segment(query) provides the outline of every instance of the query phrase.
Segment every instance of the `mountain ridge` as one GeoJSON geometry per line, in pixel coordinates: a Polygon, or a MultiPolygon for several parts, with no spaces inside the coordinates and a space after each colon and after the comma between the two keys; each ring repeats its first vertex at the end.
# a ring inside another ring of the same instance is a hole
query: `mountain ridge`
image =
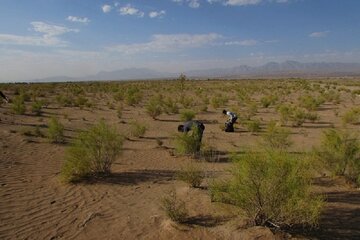
{"type": "MultiPolygon", "coordinates": [[[[226,68],[216,68],[192,70],[183,72],[186,76],[193,78],[208,78],[253,77],[260,76],[264,77],[269,76],[269,77],[284,76],[291,77],[326,76],[344,76],[349,75],[351,76],[360,75],[360,63],[323,62],[302,63],[302,62],[288,60],[284,62],[269,62],[263,65],[257,66],[240,65],[238,66],[226,68]]],[[[179,73],[161,72],[145,68],[125,68],[120,70],[110,71],[101,71],[96,74],[74,78],[66,76],[57,76],[31,80],[28,82],[53,82],[76,81],[90,81],[133,80],[138,80],[176,78],[181,74],[179,73]]]]}

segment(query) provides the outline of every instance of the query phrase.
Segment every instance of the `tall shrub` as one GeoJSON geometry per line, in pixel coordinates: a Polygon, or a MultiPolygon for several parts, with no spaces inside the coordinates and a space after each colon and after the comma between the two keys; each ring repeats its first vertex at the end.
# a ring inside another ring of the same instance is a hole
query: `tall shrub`
{"type": "Polygon", "coordinates": [[[310,176],[305,161],[283,152],[271,150],[263,153],[248,152],[242,155],[235,156],[232,172],[232,179],[228,182],[213,185],[212,189],[213,199],[233,204],[241,208],[250,219],[252,219],[255,225],[266,225],[271,224],[281,227],[296,224],[313,226],[317,224],[323,203],[322,198],[311,195],[310,191],[311,181],[310,176]]]}
{"type": "Polygon", "coordinates": [[[64,164],[62,168],[62,176],[64,180],[68,182],[75,181],[92,174],[110,174],[111,166],[122,151],[123,140],[123,136],[117,133],[116,130],[101,121],[89,129],[80,133],[72,144],[67,150],[64,164]]]}

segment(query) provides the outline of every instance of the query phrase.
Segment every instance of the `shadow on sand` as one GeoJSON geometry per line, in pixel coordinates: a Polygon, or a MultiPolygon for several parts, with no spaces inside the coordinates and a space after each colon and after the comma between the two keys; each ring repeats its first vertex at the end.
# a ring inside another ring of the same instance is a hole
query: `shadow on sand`
{"type": "Polygon", "coordinates": [[[129,185],[135,185],[139,184],[143,182],[147,182],[160,183],[173,180],[175,177],[176,171],[164,170],[138,170],[140,171],[122,172],[112,173],[107,175],[95,176],[84,179],[80,182],[87,184],[108,184],[129,185]]]}

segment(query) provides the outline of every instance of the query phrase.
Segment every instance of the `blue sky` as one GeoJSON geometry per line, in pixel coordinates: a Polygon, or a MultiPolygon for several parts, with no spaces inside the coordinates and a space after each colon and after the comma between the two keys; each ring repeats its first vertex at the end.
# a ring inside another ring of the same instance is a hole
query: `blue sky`
{"type": "Polygon", "coordinates": [[[126,0],[110,1],[88,0],[0,0],[0,82],[6,82],[62,75],[76,77],[94,74],[100,71],[109,71],[133,67],[142,67],[165,72],[183,72],[188,70],[221,67],[231,67],[244,64],[252,66],[257,66],[272,61],[280,62],[290,60],[305,62],[325,61],[330,62],[360,62],[360,0],[126,0]]]}

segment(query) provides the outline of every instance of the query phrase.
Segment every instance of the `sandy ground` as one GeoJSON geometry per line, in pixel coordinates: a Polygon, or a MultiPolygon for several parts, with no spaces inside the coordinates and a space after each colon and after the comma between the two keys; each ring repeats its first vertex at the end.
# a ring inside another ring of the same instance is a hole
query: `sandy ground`
{"type": "MultiPolygon", "coordinates": [[[[197,114],[197,119],[207,122],[203,141],[219,150],[218,163],[198,162],[208,175],[200,189],[192,189],[176,179],[175,174],[186,164],[196,160],[185,157],[176,157],[171,154],[173,135],[180,123],[178,114],[174,115],[161,114],[156,121],[148,116],[143,107],[125,106],[122,119],[117,119],[116,110],[108,109],[103,102],[94,110],[64,107],[49,104],[40,118],[31,114],[23,115],[11,115],[10,104],[3,104],[0,109],[0,239],[275,239],[274,235],[267,229],[263,228],[244,229],[244,221],[235,216],[232,208],[211,202],[206,187],[212,177],[223,176],[229,167],[228,154],[256,145],[262,134],[251,134],[238,124],[235,134],[222,132],[219,126],[227,119],[221,115],[221,109],[211,109],[206,113],[197,114]],[[148,130],[143,138],[130,137],[124,144],[124,151],[112,166],[112,176],[74,185],[63,184],[59,180],[59,175],[64,159],[65,150],[76,132],[97,122],[101,118],[118,128],[119,132],[125,133],[129,131],[129,123],[134,119],[146,123],[148,130]],[[189,223],[180,226],[168,220],[160,205],[162,196],[174,188],[181,198],[185,200],[190,213],[189,223]],[[46,132],[46,124],[51,116],[57,116],[64,125],[67,144],[52,144],[45,138],[24,135],[22,130],[41,126],[41,131],[46,132]],[[163,141],[163,146],[159,148],[156,139],[163,141]]],[[[305,233],[291,233],[292,238],[329,239],[360,239],[360,191],[340,178],[318,177],[315,181],[315,191],[325,194],[327,201],[325,209],[321,217],[319,229],[305,233]]],[[[352,103],[345,101],[341,106],[325,105],[318,112],[322,119],[317,123],[307,123],[302,127],[292,129],[293,151],[308,151],[319,144],[322,130],[342,125],[340,119],[335,116],[334,108],[343,113],[352,103]]],[[[275,116],[274,109],[259,109],[257,117],[267,121],[275,116]]],[[[290,234],[278,233],[276,239],[290,238],[290,234]]]]}

